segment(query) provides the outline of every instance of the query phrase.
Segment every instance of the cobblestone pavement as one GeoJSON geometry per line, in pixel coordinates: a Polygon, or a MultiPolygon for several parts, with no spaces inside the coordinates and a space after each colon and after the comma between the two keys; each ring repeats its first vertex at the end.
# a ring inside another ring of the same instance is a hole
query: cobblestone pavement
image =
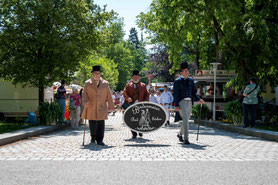
{"type": "Polygon", "coordinates": [[[28,139],[0,147],[0,160],[43,160],[86,161],[155,161],[278,161],[278,143],[264,140],[257,138],[228,132],[201,126],[200,129],[199,141],[196,141],[196,125],[191,124],[190,129],[190,134],[189,139],[192,145],[184,145],[178,141],[177,134],[179,130],[178,124],[173,124],[169,127],[164,127],[154,132],[146,134],[141,138],[135,139],[130,139],[131,135],[130,130],[122,123],[122,113],[116,113],[116,116],[110,116],[106,123],[106,128],[104,141],[108,146],[99,146],[95,144],[89,144],[90,140],[88,127],[86,134],[86,145],[82,146],[83,129],[75,130],[68,129],[41,136],[28,139]]]}

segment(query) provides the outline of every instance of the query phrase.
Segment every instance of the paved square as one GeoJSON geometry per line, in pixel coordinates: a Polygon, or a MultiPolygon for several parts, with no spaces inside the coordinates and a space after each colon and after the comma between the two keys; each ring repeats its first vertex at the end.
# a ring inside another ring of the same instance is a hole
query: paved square
{"type": "Polygon", "coordinates": [[[179,124],[173,124],[169,127],[164,127],[152,133],[144,134],[142,138],[134,139],[130,139],[132,135],[129,129],[122,123],[122,113],[116,113],[116,116],[110,116],[106,123],[106,128],[104,141],[108,146],[99,146],[95,144],[89,144],[90,140],[89,131],[87,128],[86,137],[86,146],[82,146],[83,129],[75,130],[67,129],[62,131],[58,131],[50,134],[32,138],[0,147],[0,160],[33,160],[74,161],[168,161],[278,161],[278,143],[264,140],[257,138],[224,131],[201,126],[200,129],[199,141],[196,141],[196,125],[191,124],[189,138],[192,145],[184,145],[178,141],[177,135],[179,128],[179,124]]]}

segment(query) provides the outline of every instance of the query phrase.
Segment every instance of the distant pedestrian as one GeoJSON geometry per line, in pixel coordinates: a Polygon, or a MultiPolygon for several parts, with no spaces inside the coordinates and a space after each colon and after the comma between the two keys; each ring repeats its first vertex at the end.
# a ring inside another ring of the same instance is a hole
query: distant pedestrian
{"type": "Polygon", "coordinates": [[[158,101],[160,102],[160,98],[162,93],[163,93],[163,89],[161,88],[157,90],[157,93],[156,91],[158,101]]]}
{"type": "MultiPolygon", "coordinates": [[[[164,87],[164,91],[161,95],[159,101],[160,99],[160,104],[162,105],[164,109],[170,109],[171,107],[171,105],[173,101],[173,97],[172,93],[168,91],[168,88],[166,84],[164,87]]],[[[170,111],[168,110],[166,110],[167,115],[166,120],[167,118],[167,121],[165,125],[167,126],[168,125],[169,127],[170,123],[170,111]]]]}
{"type": "Polygon", "coordinates": [[[112,98],[108,82],[101,77],[101,67],[97,65],[93,67],[92,73],[93,77],[88,80],[85,83],[83,94],[83,100],[84,110],[82,114],[82,119],[86,119],[89,120],[89,124],[91,136],[91,143],[97,142],[98,145],[105,145],[103,141],[104,136],[105,124],[105,120],[108,119],[108,111],[114,111],[114,107],[112,98]]]}
{"type": "Polygon", "coordinates": [[[181,118],[182,118],[182,122],[180,131],[178,135],[179,140],[185,144],[190,144],[188,136],[189,122],[192,110],[192,102],[195,101],[200,101],[201,104],[205,103],[204,102],[196,93],[193,79],[189,77],[189,71],[188,64],[185,62],[181,64],[180,69],[180,77],[175,80],[174,83],[174,95],[175,107],[175,111],[178,111],[181,118]],[[184,135],[184,140],[183,138],[184,135]]]}
{"type": "Polygon", "coordinates": [[[64,122],[65,120],[66,103],[66,92],[65,85],[66,87],[66,82],[65,80],[61,80],[61,86],[57,89],[58,95],[58,103],[60,104],[62,111],[63,114],[62,115],[60,119],[60,122],[64,122]]]}
{"type": "Polygon", "coordinates": [[[156,94],[154,89],[152,89],[150,90],[149,101],[153,103],[159,104],[159,102],[156,94]]]}
{"type": "Polygon", "coordinates": [[[81,116],[84,109],[84,107],[82,101],[83,88],[82,87],[79,93],[81,102],[80,107],[80,124],[82,121],[81,116]]]}
{"type": "Polygon", "coordinates": [[[80,115],[80,109],[81,99],[79,94],[78,91],[77,87],[72,87],[72,91],[74,92],[70,95],[70,113],[71,123],[71,127],[74,129],[78,129],[79,125],[80,115]]]}
{"type": "Polygon", "coordinates": [[[250,84],[248,85],[247,86],[243,93],[244,98],[243,101],[243,110],[244,124],[243,128],[249,127],[249,120],[248,116],[250,110],[251,112],[251,127],[252,129],[255,125],[256,112],[256,108],[258,104],[258,100],[257,96],[260,90],[260,86],[256,83],[256,80],[253,76],[249,81],[250,84]]]}

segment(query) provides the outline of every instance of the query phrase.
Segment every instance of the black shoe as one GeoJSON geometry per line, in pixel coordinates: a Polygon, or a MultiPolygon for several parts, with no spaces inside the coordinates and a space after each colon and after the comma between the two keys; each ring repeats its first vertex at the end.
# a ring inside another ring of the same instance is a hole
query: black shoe
{"type": "Polygon", "coordinates": [[[104,143],[101,141],[102,142],[98,142],[97,145],[105,146],[104,145],[106,144],[104,143]]]}
{"type": "Polygon", "coordinates": [[[139,136],[142,137],[144,135],[141,133],[139,133],[139,136]]]}
{"type": "Polygon", "coordinates": [[[181,135],[178,134],[177,137],[178,137],[180,142],[183,142],[184,141],[181,135]]]}
{"type": "Polygon", "coordinates": [[[184,141],[184,144],[189,145],[190,143],[188,140],[188,139],[184,141]]]}
{"type": "Polygon", "coordinates": [[[170,122],[168,120],[166,124],[169,126],[170,126],[170,122]]]}
{"type": "Polygon", "coordinates": [[[136,136],[132,136],[132,139],[136,139],[138,137],[136,136]]]}
{"type": "Polygon", "coordinates": [[[95,140],[93,139],[91,139],[91,144],[95,144],[95,140]]]}

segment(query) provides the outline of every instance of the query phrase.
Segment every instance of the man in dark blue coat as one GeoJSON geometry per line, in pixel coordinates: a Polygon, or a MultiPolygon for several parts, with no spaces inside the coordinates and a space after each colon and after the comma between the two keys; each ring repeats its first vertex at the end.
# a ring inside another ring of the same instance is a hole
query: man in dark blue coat
{"type": "Polygon", "coordinates": [[[178,111],[182,119],[182,122],[180,131],[178,135],[179,140],[185,144],[190,144],[188,137],[189,121],[191,114],[193,101],[200,101],[201,104],[205,102],[196,94],[196,93],[193,79],[189,77],[189,71],[188,64],[185,62],[180,65],[180,77],[175,80],[174,85],[174,93],[175,111],[178,111]],[[183,138],[184,135],[184,140],[183,138]]]}

